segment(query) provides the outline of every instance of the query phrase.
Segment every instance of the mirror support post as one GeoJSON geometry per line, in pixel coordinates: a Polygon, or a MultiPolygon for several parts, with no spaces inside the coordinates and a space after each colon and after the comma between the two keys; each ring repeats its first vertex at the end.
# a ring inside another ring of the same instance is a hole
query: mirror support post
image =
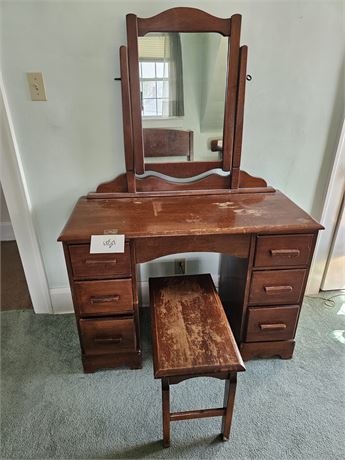
{"type": "Polygon", "coordinates": [[[236,111],[236,127],[234,135],[234,143],[233,158],[231,170],[231,189],[235,189],[239,188],[240,176],[240,169],[242,145],[244,112],[245,95],[246,75],[247,63],[248,47],[243,45],[240,49],[239,66],[239,76],[238,93],[236,111]]]}
{"type": "Polygon", "coordinates": [[[232,164],[233,149],[235,128],[235,120],[238,78],[239,66],[239,49],[240,41],[241,19],[241,15],[236,14],[231,17],[231,29],[230,33],[228,57],[225,109],[223,136],[223,171],[229,171],[232,164]]]}
{"type": "Polygon", "coordinates": [[[144,174],[143,144],[142,124],[140,115],[141,113],[140,87],[139,82],[138,37],[138,23],[137,16],[133,14],[129,14],[126,16],[127,26],[128,61],[129,67],[129,76],[131,103],[133,138],[134,165],[135,173],[138,174],[144,174]]]}

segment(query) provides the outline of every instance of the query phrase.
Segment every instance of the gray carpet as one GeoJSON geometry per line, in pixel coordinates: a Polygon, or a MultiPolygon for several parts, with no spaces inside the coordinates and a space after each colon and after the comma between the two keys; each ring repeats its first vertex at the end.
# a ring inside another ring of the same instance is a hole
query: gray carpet
{"type": "MultiPolygon", "coordinates": [[[[82,373],[77,334],[73,316],[34,315],[31,311],[1,312],[2,375],[1,392],[2,458],[66,459],[89,458],[102,459],[119,458],[260,459],[337,459],[345,457],[344,434],[344,329],[345,309],[340,310],[344,297],[337,297],[333,308],[325,306],[320,299],[306,298],[300,321],[294,358],[288,361],[276,359],[251,361],[247,363],[247,372],[240,374],[231,439],[228,443],[219,442],[220,418],[175,422],[172,426],[172,447],[163,451],[161,444],[161,398],[159,381],[153,379],[147,314],[143,314],[144,358],[144,369],[135,371],[122,369],[86,375],[82,373]]],[[[172,410],[178,410],[222,405],[223,381],[201,378],[184,382],[172,388],[172,410]]]]}

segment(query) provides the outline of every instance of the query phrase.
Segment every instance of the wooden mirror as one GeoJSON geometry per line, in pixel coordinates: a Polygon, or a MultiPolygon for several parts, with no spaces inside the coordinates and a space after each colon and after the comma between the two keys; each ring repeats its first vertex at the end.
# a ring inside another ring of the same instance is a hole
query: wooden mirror
{"type": "Polygon", "coordinates": [[[191,8],[173,8],[150,18],[139,18],[133,14],[127,15],[127,31],[130,87],[133,131],[133,139],[135,174],[141,175],[148,171],[156,171],[175,178],[191,177],[217,168],[230,173],[233,156],[238,84],[240,49],[239,45],[241,20],[240,14],[227,19],[216,18],[203,11],[191,8]],[[218,73],[217,83],[211,79],[213,73],[218,73]]]}
{"type": "Polygon", "coordinates": [[[205,190],[232,191],[254,188],[264,188],[268,185],[263,179],[255,178],[240,170],[247,55],[247,46],[240,46],[241,15],[236,14],[226,19],[216,17],[195,8],[180,7],[167,10],[150,18],[140,18],[133,14],[127,14],[127,46],[120,47],[121,79],[124,138],[126,173],[107,183],[99,184],[96,193],[137,193],[199,191],[205,190]]]}

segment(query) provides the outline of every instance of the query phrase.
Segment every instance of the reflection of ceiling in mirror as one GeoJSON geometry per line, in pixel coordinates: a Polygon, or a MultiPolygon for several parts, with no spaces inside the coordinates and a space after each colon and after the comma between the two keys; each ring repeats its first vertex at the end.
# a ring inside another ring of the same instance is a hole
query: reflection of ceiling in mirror
{"type": "MultiPolygon", "coordinates": [[[[216,33],[166,33],[162,34],[154,33],[139,38],[139,63],[142,106],[142,120],[143,128],[168,128],[188,130],[193,131],[194,143],[194,160],[202,161],[215,160],[219,159],[219,152],[211,152],[210,145],[212,140],[222,139],[225,97],[228,39],[216,33]]],[[[164,158],[159,161],[165,162],[176,161],[176,157],[164,158]]],[[[147,159],[152,162],[153,158],[147,159]]]]}

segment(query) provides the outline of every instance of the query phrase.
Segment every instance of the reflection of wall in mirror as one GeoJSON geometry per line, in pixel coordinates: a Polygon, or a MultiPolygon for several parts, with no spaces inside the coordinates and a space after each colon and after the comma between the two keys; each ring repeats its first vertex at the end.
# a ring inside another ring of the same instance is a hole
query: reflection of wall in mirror
{"type": "MultiPolygon", "coordinates": [[[[218,160],[218,153],[210,152],[210,140],[215,139],[221,139],[223,135],[223,125],[226,81],[227,55],[227,38],[215,33],[180,33],[181,41],[183,68],[183,79],[184,107],[185,113],[183,117],[159,119],[143,119],[143,127],[165,127],[190,130],[194,131],[194,159],[198,161],[218,160]]],[[[184,160],[176,158],[162,158],[163,162],[184,160]]],[[[155,161],[160,161],[156,157],[155,161]]]]}

